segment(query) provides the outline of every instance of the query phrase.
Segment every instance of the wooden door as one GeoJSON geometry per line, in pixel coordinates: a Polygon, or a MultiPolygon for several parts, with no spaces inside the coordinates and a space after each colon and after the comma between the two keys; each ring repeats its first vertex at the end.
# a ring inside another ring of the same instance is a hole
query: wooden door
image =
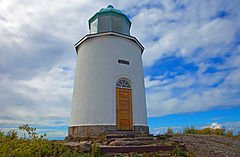
{"type": "Polygon", "coordinates": [[[131,89],[116,88],[116,100],[117,108],[116,106],[117,114],[117,130],[131,130],[133,129],[132,124],[132,106],[131,93],[131,89]]]}

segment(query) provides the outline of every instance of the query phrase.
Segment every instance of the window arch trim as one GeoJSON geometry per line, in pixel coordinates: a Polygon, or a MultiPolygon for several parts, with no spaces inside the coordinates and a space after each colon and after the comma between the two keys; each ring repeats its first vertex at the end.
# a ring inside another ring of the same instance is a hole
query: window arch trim
{"type": "Polygon", "coordinates": [[[131,85],[129,81],[125,79],[119,79],[116,84],[116,87],[119,88],[131,89],[131,85]]]}

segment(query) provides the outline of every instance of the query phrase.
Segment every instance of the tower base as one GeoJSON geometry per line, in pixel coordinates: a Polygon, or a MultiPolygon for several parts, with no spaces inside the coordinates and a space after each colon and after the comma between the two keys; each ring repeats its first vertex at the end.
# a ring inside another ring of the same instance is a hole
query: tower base
{"type": "Polygon", "coordinates": [[[128,131],[129,133],[135,132],[133,133],[145,134],[149,134],[149,127],[147,126],[134,126],[134,129],[132,130],[127,130],[127,131],[121,130],[117,130],[117,126],[115,125],[92,125],[88,126],[73,126],[68,128],[68,136],[74,136],[72,137],[81,136],[79,137],[88,136],[96,137],[103,134],[107,132],[108,133],[114,132],[115,133],[119,131],[120,132],[124,131],[127,135],[128,131]]]}

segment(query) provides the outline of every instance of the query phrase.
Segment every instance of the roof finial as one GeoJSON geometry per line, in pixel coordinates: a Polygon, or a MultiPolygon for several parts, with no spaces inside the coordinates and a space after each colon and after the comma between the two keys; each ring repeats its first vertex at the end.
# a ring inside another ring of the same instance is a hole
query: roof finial
{"type": "Polygon", "coordinates": [[[114,8],[113,5],[108,5],[107,8],[114,8]]]}

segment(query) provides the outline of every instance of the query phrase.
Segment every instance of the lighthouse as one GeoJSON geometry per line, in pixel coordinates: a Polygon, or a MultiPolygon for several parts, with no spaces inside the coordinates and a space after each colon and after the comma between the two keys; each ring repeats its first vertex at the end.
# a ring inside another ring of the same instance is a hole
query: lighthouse
{"type": "Polygon", "coordinates": [[[144,48],[140,42],[134,37],[130,35],[131,22],[128,17],[119,10],[114,8],[111,4],[107,8],[102,9],[89,19],[88,24],[89,24],[90,34],[86,35],[79,41],[75,45],[77,57],[77,61],[73,91],[71,117],[67,135],[76,136],[98,136],[104,133],[111,132],[137,133],[148,134],[149,130],[147,123],[147,117],[143,68],[141,55],[143,54],[144,48]]]}

